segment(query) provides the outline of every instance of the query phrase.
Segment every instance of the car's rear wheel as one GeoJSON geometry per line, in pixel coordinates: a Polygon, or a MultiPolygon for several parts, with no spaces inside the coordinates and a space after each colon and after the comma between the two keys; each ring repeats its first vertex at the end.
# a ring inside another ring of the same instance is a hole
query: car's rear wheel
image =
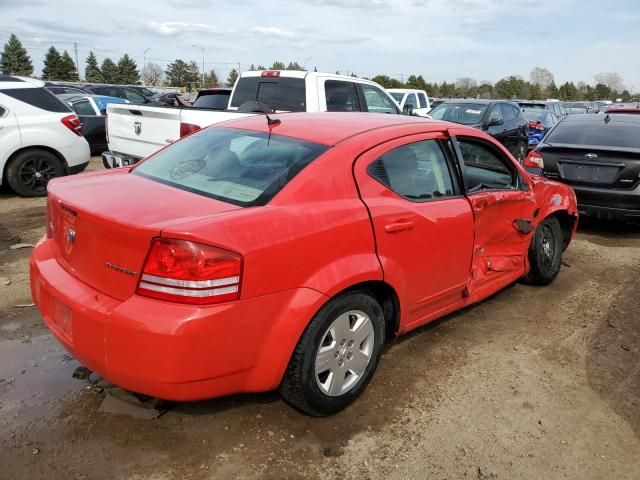
{"type": "Polygon", "coordinates": [[[557,218],[553,217],[549,217],[539,224],[532,239],[528,254],[531,267],[529,272],[525,278],[526,282],[536,285],[548,285],[556,278],[560,270],[562,262],[563,247],[564,243],[562,229],[557,218]]]}
{"type": "Polygon", "coordinates": [[[65,174],[64,168],[62,162],[53,154],[47,151],[39,149],[30,149],[22,152],[16,155],[10,162],[7,167],[7,181],[14,192],[21,196],[30,197],[45,196],[47,184],[51,179],[65,174]]]}
{"type": "Polygon", "coordinates": [[[286,401],[303,412],[315,416],[326,416],[342,410],[355,400],[363,391],[374,373],[379,361],[384,341],[384,321],[382,308],[375,298],[363,291],[353,291],[333,299],[316,314],[301,337],[291,359],[280,389],[282,395],[286,401]]]}

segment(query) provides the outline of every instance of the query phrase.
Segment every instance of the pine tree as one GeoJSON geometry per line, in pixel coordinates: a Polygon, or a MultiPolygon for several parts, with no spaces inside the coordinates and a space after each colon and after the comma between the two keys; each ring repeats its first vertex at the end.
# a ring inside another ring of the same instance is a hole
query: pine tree
{"type": "Polygon", "coordinates": [[[117,82],[123,84],[131,85],[139,83],[140,77],[135,61],[128,56],[128,54],[124,54],[119,61],[117,67],[118,73],[117,78],[117,82]]]}
{"type": "Polygon", "coordinates": [[[112,84],[117,82],[118,73],[118,68],[114,62],[109,58],[105,58],[102,63],[101,67],[102,81],[108,84],[112,84]]]}
{"type": "Polygon", "coordinates": [[[85,81],[99,83],[103,81],[101,72],[98,66],[97,60],[95,56],[91,50],[86,60],[85,77],[85,81]]]}
{"type": "Polygon", "coordinates": [[[304,69],[303,67],[296,62],[290,62],[286,68],[286,70],[290,70],[303,71],[304,69]]]}
{"type": "Polygon", "coordinates": [[[26,49],[22,45],[18,38],[12,33],[9,40],[5,45],[3,51],[0,55],[0,72],[5,74],[25,76],[30,76],[33,72],[33,66],[30,58],[27,53],[26,49]]]}
{"type": "Polygon", "coordinates": [[[201,82],[201,76],[199,70],[198,64],[194,61],[190,61],[188,65],[188,75],[187,82],[192,83],[197,83],[201,82]]]}
{"type": "Polygon", "coordinates": [[[285,66],[284,62],[276,61],[275,60],[270,69],[273,70],[285,70],[285,66]]]}
{"type": "Polygon", "coordinates": [[[219,81],[216,73],[213,69],[209,73],[205,73],[204,89],[205,88],[214,88],[219,86],[219,81]]]}
{"type": "Polygon", "coordinates": [[[226,84],[229,88],[234,86],[239,75],[236,69],[232,69],[229,74],[227,79],[226,84]]]}
{"type": "Polygon", "coordinates": [[[187,81],[188,83],[189,71],[189,65],[181,59],[176,59],[174,62],[167,65],[167,69],[165,72],[166,76],[166,80],[169,86],[180,87],[186,86],[187,81]]]}
{"type": "Polygon", "coordinates": [[[75,64],[70,56],[66,50],[65,50],[62,55],[60,63],[60,76],[59,80],[68,81],[76,81],[79,79],[77,70],[75,64]]]}
{"type": "Polygon", "coordinates": [[[55,47],[51,46],[48,50],[45,56],[44,63],[44,67],[42,73],[42,80],[61,80],[62,70],[61,65],[62,59],[59,53],[55,47]]]}

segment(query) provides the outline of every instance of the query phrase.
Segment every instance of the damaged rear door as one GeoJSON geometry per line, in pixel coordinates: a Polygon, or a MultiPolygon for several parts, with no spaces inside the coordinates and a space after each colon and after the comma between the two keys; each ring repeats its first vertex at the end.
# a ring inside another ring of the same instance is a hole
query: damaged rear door
{"type": "Polygon", "coordinates": [[[518,279],[526,272],[528,249],[534,229],[533,223],[536,206],[535,198],[528,185],[519,172],[511,158],[490,142],[477,137],[460,135],[453,139],[454,148],[459,159],[467,197],[470,203],[474,216],[474,242],[472,266],[469,281],[469,290],[472,301],[480,300],[518,279]]]}

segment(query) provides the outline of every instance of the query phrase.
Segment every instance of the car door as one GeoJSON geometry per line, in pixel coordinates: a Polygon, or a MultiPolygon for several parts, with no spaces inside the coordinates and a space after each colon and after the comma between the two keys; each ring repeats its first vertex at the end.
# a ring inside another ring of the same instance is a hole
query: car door
{"type": "Polygon", "coordinates": [[[361,197],[370,212],[376,240],[377,251],[384,273],[384,277],[397,291],[401,305],[401,331],[406,331],[463,305],[465,301],[472,256],[474,223],[470,204],[463,195],[454,173],[453,160],[443,143],[446,139],[443,133],[431,133],[400,138],[383,144],[368,151],[358,158],[354,166],[354,172],[361,197]]]}
{"type": "Polygon", "coordinates": [[[453,144],[459,160],[464,180],[466,194],[474,214],[474,247],[472,273],[469,288],[471,298],[475,301],[482,299],[518,279],[525,273],[527,265],[527,254],[532,234],[532,223],[537,207],[535,198],[526,179],[514,162],[503,150],[490,142],[479,137],[469,136],[466,132],[452,129],[451,133],[455,136],[453,144]]]}
{"type": "MultiPolygon", "coordinates": [[[[9,108],[9,107],[0,103],[0,180],[2,180],[2,174],[4,163],[13,153],[21,147],[21,137],[16,116],[9,108]]],[[[0,94],[0,102],[2,102],[2,94],[0,94]]]]}
{"type": "Polygon", "coordinates": [[[418,104],[418,108],[413,111],[416,115],[425,117],[428,116],[429,106],[425,93],[421,92],[417,92],[418,104]]]}

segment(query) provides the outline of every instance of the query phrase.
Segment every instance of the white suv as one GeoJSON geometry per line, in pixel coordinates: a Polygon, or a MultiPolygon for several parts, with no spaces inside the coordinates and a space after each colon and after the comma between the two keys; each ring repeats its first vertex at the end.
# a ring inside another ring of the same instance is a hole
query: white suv
{"type": "Polygon", "coordinates": [[[27,78],[0,75],[0,185],[7,183],[18,195],[30,197],[46,195],[46,185],[50,179],[59,176],[81,172],[87,165],[90,159],[89,145],[82,135],[82,126],[77,116],[68,107],[45,88],[43,82],[27,78]]]}
{"type": "Polygon", "coordinates": [[[428,118],[431,118],[427,113],[431,110],[430,101],[427,93],[423,90],[398,88],[396,89],[387,89],[387,93],[388,91],[396,101],[402,110],[410,109],[413,115],[428,118]]]}

